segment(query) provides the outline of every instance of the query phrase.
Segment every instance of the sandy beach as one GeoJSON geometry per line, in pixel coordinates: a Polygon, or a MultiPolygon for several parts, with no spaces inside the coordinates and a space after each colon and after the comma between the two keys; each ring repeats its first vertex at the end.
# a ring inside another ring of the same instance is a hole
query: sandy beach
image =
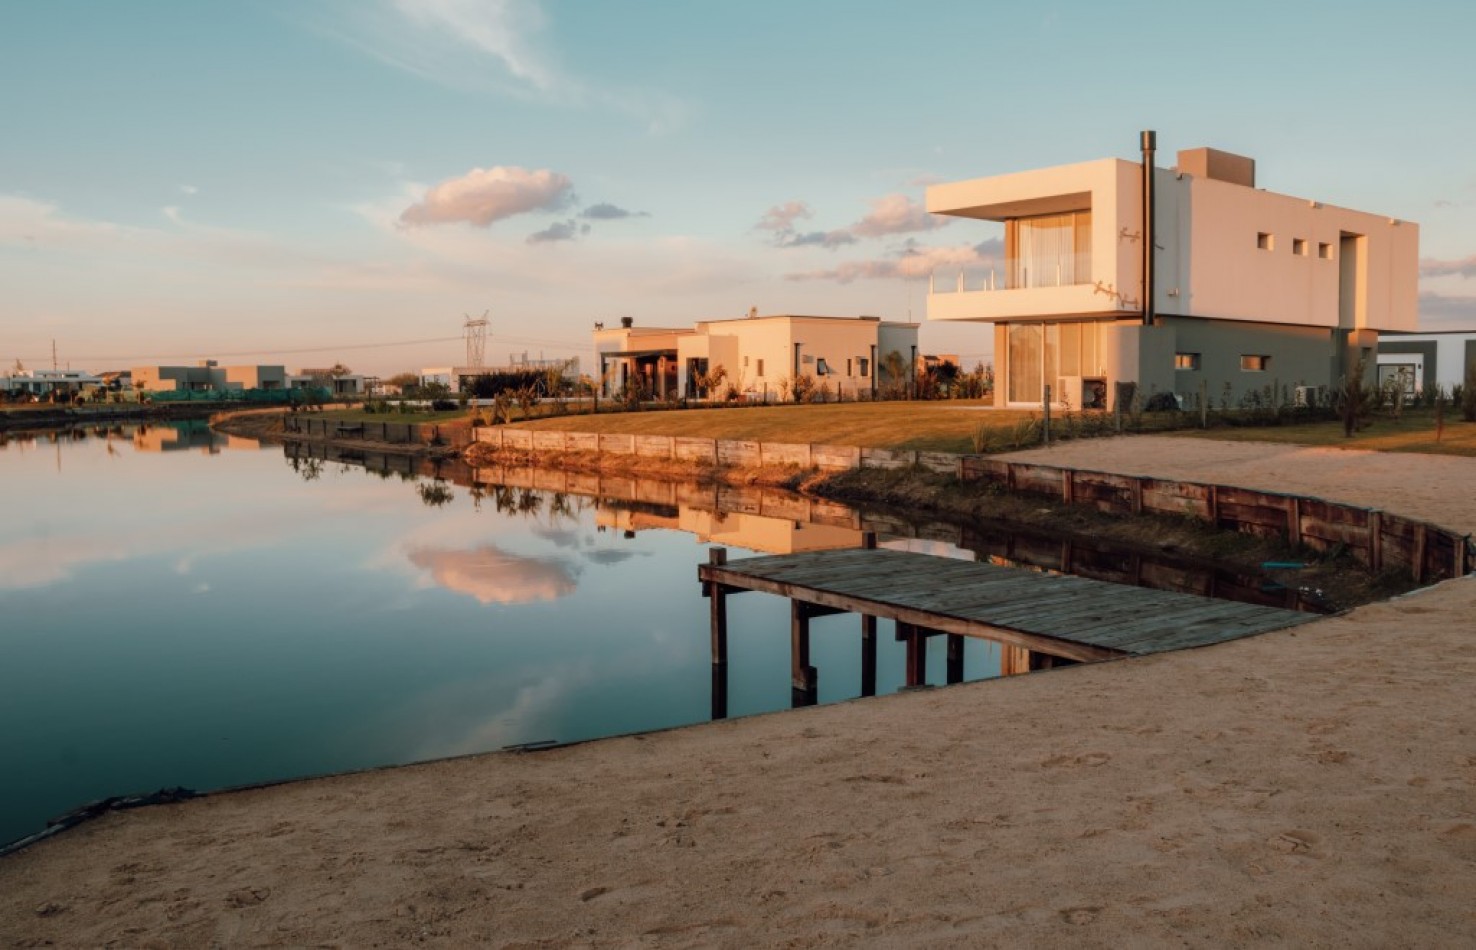
{"type": "MultiPolygon", "coordinates": [[[[110,815],[0,860],[0,944],[15,946],[583,946],[1072,945],[1472,946],[1476,931],[1476,576],[1293,629],[1208,648],[782,713],[541,752],[497,754],[311,781],[110,815]]],[[[1238,484],[1364,504],[1476,532],[1476,460],[1152,437],[1080,442],[1019,454],[1054,464],[1238,484]]]]}

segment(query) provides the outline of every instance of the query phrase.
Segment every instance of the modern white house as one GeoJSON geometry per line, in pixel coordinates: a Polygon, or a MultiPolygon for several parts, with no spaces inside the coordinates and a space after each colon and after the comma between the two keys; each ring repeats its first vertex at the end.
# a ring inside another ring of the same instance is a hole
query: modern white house
{"type": "Polygon", "coordinates": [[[876,395],[894,371],[905,379],[917,361],[917,326],[868,316],[850,317],[757,314],[756,310],[746,317],[697,321],[693,329],[635,327],[627,317],[618,328],[594,330],[602,395],[613,398],[637,379],[645,392],[655,397],[721,398],[731,391],[750,400],[771,402],[793,397],[795,379],[805,380],[815,392],[822,389],[834,398],[863,398],[876,395]],[[704,384],[720,367],[723,373],[720,392],[708,392],[704,384]]]}
{"type": "Polygon", "coordinates": [[[1154,133],[1143,133],[1143,162],[1107,159],[930,186],[925,204],[932,213],[1004,224],[1002,252],[992,268],[935,272],[927,301],[928,319],[994,324],[997,406],[1040,406],[1047,386],[1054,402],[1076,408],[1106,406],[1117,383],[1135,383],[1140,394],[1175,393],[1189,406],[1199,398],[1240,400],[1247,392],[1300,389],[1302,395],[1333,385],[1362,359],[1371,382],[1378,333],[1417,329],[1418,226],[1393,216],[1351,210],[1257,188],[1254,160],[1207,147],[1180,151],[1174,168],[1156,168],[1154,133]]]}
{"type": "Polygon", "coordinates": [[[85,371],[66,369],[41,369],[31,370],[17,369],[11,376],[0,376],[0,394],[41,397],[58,392],[75,395],[103,385],[102,378],[85,371]]]}
{"type": "Polygon", "coordinates": [[[1401,333],[1381,334],[1378,341],[1378,384],[1387,385],[1391,379],[1400,378],[1406,395],[1412,396],[1436,387],[1448,392],[1454,387],[1467,385],[1472,373],[1476,371],[1476,330],[1421,333],[1401,333]]]}

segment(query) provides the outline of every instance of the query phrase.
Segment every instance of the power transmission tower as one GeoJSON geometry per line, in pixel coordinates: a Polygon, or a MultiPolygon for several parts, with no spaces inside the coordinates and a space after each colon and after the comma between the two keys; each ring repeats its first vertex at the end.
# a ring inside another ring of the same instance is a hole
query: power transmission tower
{"type": "Polygon", "coordinates": [[[464,326],[464,330],[466,345],[466,365],[471,368],[478,369],[483,368],[486,333],[489,322],[487,310],[480,318],[474,319],[466,315],[464,326]]]}

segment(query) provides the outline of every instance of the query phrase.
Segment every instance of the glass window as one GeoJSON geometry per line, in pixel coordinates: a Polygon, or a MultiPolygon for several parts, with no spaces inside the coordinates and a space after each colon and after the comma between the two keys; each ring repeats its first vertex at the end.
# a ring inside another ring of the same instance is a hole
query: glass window
{"type": "Polygon", "coordinates": [[[1260,249],[1270,251],[1274,250],[1274,238],[1272,234],[1264,232],[1258,232],[1257,237],[1257,247],[1260,249]]]}
{"type": "Polygon", "coordinates": [[[1175,370],[1199,370],[1201,363],[1201,354],[1197,353],[1191,353],[1181,352],[1175,354],[1175,370]]]}
{"type": "Polygon", "coordinates": [[[1251,371],[1258,372],[1267,371],[1269,367],[1270,356],[1266,355],[1241,355],[1241,365],[1242,371],[1251,371]]]}
{"type": "Polygon", "coordinates": [[[1041,356],[1042,350],[1042,324],[1010,324],[1008,332],[1008,351],[1009,365],[1008,398],[1010,402],[1039,402],[1042,396],[1041,356]]]}
{"type": "Polygon", "coordinates": [[[762,377],[765,375],[764,370],[764,360],[760,358],[756,360],[757,376],[762,377]]]}
{"type": "Polygon", "coordinates": [[[1090,209],[1059,214],[1013,219],[1006,222],[1006,254],[1008,269],[1008,286],[1012,288],[1049,287],[1090,283],[1091,277],[1091,214],[1090,209]]]}
{"type": "Polygon", "coordinates": [[[859,359],[859,375],[863,377],[870,377],[870,363],[869,358],[863,357],[859,359]]]}

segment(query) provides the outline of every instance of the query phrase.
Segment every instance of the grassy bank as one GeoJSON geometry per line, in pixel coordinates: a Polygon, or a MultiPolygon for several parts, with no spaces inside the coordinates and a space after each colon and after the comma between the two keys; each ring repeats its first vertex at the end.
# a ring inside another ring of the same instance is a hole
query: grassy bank
{"type": "Polygon", "coordinates": [[[1398,419],[1386,415],[1373,419],[1368,426],[1351,437],[1345,436],[1340,421],[1328,421],[1248,427],[1220,427],[1203,430],[1191,429],[1168,433],[1193,438],[1209,438],[1228,441],[1255,441],[1381,451],[1476,456],[1476,422],[1461,421],[1458,411],[1447,409],[1443,423],[1438,424],[1433,409],[1405,410],[1398,419]]]}

